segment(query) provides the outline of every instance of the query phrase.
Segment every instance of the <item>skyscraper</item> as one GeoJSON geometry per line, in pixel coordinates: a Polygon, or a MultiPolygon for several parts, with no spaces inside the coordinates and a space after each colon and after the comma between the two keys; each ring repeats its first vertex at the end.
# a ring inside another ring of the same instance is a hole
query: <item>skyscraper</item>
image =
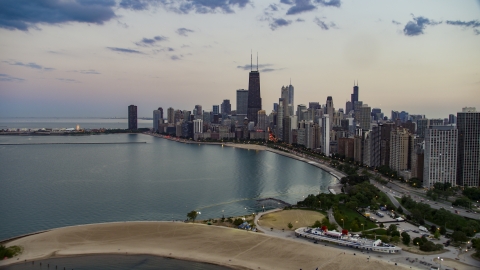
{"type": "Polygon", "coordinates": [[[330,130],[332,126],[334,113],[335,111],[333,103],[333,98],[330,96],[328,96],[326,102],[325,111],[324,113],[328,114],[330,123],[329,124],[330,130]]]}
{"type": "MultiPolygon", "coordinates": [[[[354,81],[353,93],[351,95],[351,101],[352,107],[355,103],[355,102],[359,101],[359,90],[358,83],[357,81],[356,85],[354,81]]],[[[345,113],[349,113],[348,111],[345,113]]]]}
{"type": "Polygon", "coordinates": [[[161,107],[159,107],[158,110],[154,110],[153,113],[153,127],[155,132],[158,132],[159,124],[159,122],[160,120],[162,124],[163,122],[163,108],[161,107]]]}
{"type": "Polygon", "coordinates": [[[213,105],[213,113],[214,115],[218,115],[219,113],[219,105],[213,105]]]}
{"type": "Polygon", "coordinates": [[[236,109],[237,115],[247,115],[248,101],[248,90],[243,89],[239,89],[238,91],[237,89],[236,102],[236,109]]]}
{"type": "Polygon", "coordinates": [[[252,70],[252,61],[251,64],[251,71],[249,74],[248,103],[247,114],[249,121],[253,121],[256,125],[258,120],[257,115],[258,111],[262,109],[262,104],[260,92],[260,75],[258,69],[258,55],[257,57],[257,70],[255,71],[252,70]]]}
{"type": "Polygon", "coordinates": [[[467,107],[462,109],[462,112],[457,113],[458,144],[457,169],[457,184],[461,186],[478,187],[480,186],[480,112],[476,112],[476,108],[467,107]]]}
{"type": "Polygon", "coordinates": [[[231,106],[230,101],[229,99],[225,99],[225,101],[224,99],[221,105],[221,114],[223,115],[227,115],[231,113],[231,106]]]}
{"type": "Polygon", "coordinates": [[[167,110],[167,121],[169,124],[173,124],[175,123],[174,118],[175,120],[175,113],[174,108],[170,107],[167,110]]]}
{"type": "Polygon", "coordinates": [[[330,125],[329,114],[324,114],[321,120],[321,151],[324,155],[329,156],[330,154],[330,125]]]}
{"type": "Polygon", "coordinates": [[[456,186],[457,150],[458,130],[453,126],[433,126],[425,131],[424,169],[423,176],[423,186],[426,188],[432,188],[434,184],[438,182],[443,183],[449,183],[453,186],[456,186]]]}
{"type": "Polygon", "coordinates": [[[129,105],[131,106],[128,106],[128,129],[131,130],[137,130],[137,106],[133,105],[129,105]]]}

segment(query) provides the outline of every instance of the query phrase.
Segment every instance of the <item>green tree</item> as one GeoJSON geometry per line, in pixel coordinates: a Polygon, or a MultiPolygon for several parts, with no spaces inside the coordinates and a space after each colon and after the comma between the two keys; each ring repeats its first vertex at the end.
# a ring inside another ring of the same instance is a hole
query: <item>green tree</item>
{"type": "Polygon", "coordinates": [[[419,237],[417,237],[413,239],[413,244],[416,246],[418,246],[423,243],[421,238],[419,237]]]}
{"type": "Polygon", "coordinates": [[[316,220],[314,224],[312,226],[313,228],[317,228],[322,226],[321,222],[318,220],[316,220]]]}
{"type": "Polygon", "coordinates": [[[402,232],[401,237],[402,235],[402,240],[403,244],[407,245],[408,247],[411,239],[410,235],[406,232],[402,232]]]}
{"type": "Polygon", "coordinates": [[[392,236],[390,239],[391,242],[394,243],[399,243],[400,241],[400,237],[398,236],[392,236]]]}
{"type": "Polygon", "coordinates": [[[291,222],[288,223],[288,228],[291,229],[293,228],[293,226],[291,222]]]}
{"type": "Polygon", "coordinates": [[[191,219],[194,224],[196,218],[198,214],[198,212],[196,211],[192,211],[188,213],[187,212],[187,216],[190,221],[191,219]]]}
{"type": "Polygon", "coordinates": [[[441,235],[439,230],[436,230],[434,233],[434,238],[438,240],[439,238],[440,240],[440,235],[441,235]]]}
{"type": "Polygon", "coordinates": [[[447,232],[445,227],[443,226],[441,226],[440,229],[440,233],[441,235],[445,235],[446,233],[447,232]]]}
{"type": "Polygon", "coordinates": [[[453,241],[458,242],[465,242],[467,241],[467,237],[465,233],[461,231],[455,231],[452,233],[452,237],[453,241]]]}

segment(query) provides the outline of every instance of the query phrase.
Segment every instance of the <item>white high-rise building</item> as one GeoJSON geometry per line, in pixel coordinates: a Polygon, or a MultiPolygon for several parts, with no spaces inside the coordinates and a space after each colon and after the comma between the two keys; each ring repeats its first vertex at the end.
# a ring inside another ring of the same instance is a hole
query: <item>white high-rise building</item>
{"type": "Polygon", "coordinates": [[[327,156],[331,155],[330,154],[330,121],[329,116],[328,114],[324,114],[321,120],[321,131],[322,137],[321,142],[321,151],[327,156]]]}
{"type": "Polygon", "coordinates": [[[193,119],[194,130],[194,134],[197,133],[203,133],[203,120],[201,119],[195,119],[194,121],[193,119]]]}
{"type": "Polygon", "coordinates": [[[423,186],[430,189],[436,182],[445,183],[451,183],[452,186],[456,186],[457,153],[458,131],[454,126],[433,126],[430,128],[425,130],[425,136],[424,145],[425,143],[424,160],[423,186]]]}

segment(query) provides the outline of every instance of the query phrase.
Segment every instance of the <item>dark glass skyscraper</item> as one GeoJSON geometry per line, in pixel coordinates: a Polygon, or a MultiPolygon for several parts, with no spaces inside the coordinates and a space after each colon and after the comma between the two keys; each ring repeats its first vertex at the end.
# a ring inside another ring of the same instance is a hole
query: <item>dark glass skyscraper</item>
{"type": "Polygon", "coordinates": [[[129,105],[131,106],[128,106],[128,129],[131,130],[136,130],[137,128],[137,106],[133,105],[129,105]]]}
{"type": "Polygon", "coordinates": [[[257,124],[258,118],[257,120],[257,115],[259,110],[262,110],[262,105],[260,91],[260,75],[257,66],[257,71],[251,71],[249,74],[249,78],[248,99],[248,103],[247,116],[249,120],[255,122],[255,126],[257,124]]]}
{"type": "MultiPolygon", "coordinates": [[[[354,82],[353,93],[351,95],[351,105],[354,106],[355,106],[355,102],[358,102],[359,95],[359,91],[358,82],[357,82],[356,86],[354,82]]],[[[355,109],[354,107],[353,109],[355,109]]],[[[348,113],[347,111],[346,113],[348,113]]]]}
{"type": "Polygon", "coordinates": [[[461,110],[463,111],[457,113],[458,144],[457,165],[457,185],[461,186],[476,187],[480,187],[480,112],[476,112],[475,108],[466,107],[461,110]]]}

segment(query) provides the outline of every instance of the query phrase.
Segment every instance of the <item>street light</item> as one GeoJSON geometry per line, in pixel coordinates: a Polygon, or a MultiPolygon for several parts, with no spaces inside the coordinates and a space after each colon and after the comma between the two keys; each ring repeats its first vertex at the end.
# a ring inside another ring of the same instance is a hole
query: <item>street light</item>
{"type": "Polygon", "coordinates": [[[440,263],[440,270],[441,270],[441,266],[443,259],[444,258],[437,257],[440,263]]]}
{"type": "Polygon", "coordinates": [[[342,219],[342,225],[343,223],[342,230],[344,227],[344,219],[342,217],[341,221],[342,219]]]}
{"type": "Polygon", "coordinates": [[[362,233],[364,230],[364,224],[362,222],[361,226],[362,224],[362,233]]]}

